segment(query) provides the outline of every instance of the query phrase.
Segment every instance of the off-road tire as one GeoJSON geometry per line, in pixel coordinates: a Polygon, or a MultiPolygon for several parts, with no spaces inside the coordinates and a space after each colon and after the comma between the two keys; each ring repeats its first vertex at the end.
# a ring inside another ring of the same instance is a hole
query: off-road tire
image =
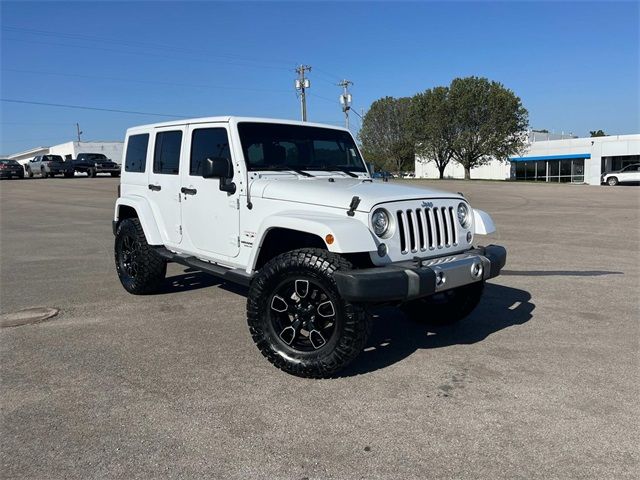
{"type": "Polygon", "coordinates": [[[428,297],[411,301],[404,303],[401,307],[405,314],[410,318],[415,321],[423,323],[430,323],[440,325],[452,324],[461,320],[468,316],[476,308],[480,301],[484,290],[485,282],[480,281],[428,297]]]}
{"type": "Polygon", "coordinates": [[[121,221],[118,225],[115,240],[114,251],[116,270],[123,287],[130,293],[138,295],[150,294],[156,292],[162,284],[166,274],[167,263],[147,242],[140,221],[136,218],[129,218],[121,221]],[[135,243],[135,254],[131,256],[129,262],[135,261],[135,274],[127,265],[125,250],[127,241],[135,243]]]}
{"type": "Polygon", "coordinates": [[[255,344],[261,352],[273,365],[286,372],[300,377],[321,378],[330,377],[350,363],[364,349],[370,329],[370,323],[367,313],[360,305],[349,303],[340,297],[333,276],[334,271],[351,269],[352,265],[339,255],[318,248],[305,248],[284,253],[276,257],[263,266],[252,282],[248,296],[247,305],[248,325],[255,344]],[[321,288],[335,306],[333,332],[324,345],[313,351],[300,351],[286,344],[274,329],[272,318],[273,299],[279,286],[291,281],[295,282],[300,278],[306,278],[321,288]]]}
{"type": "Polygon", "coordinates": [[[613,176],[607,179],[607,184],[610,186],[614,186],[618,185],[619,182],[617,177],[613,176]]]}

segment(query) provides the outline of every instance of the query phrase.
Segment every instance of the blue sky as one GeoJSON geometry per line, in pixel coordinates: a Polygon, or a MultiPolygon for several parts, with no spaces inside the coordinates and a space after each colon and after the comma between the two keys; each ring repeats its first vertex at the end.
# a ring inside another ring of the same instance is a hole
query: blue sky
{"type": "MultiPolygon", "coordinates": [[[[429,87],[448,84],[455,76],[477,75],[500,81],[520,96],[529,111],[531,127],[587,135],[589,130],[602,129],[611,134],[639,133],[639,8],[637,2],[531,2],[414,2],[295,3],[141,2],[121,3],[1,2],[1,98],[174,115],[201,116],[235,114],[299,119],[299,106],[293,87],[297,62],[312,65],[308,107],[311,121],[341,123],[343,118],[338,103],[339,88],[335,84],[344,77],[353,81],[354,108],[359,112],[381,96],[410,96],[429,87]]],[[[41,145],[50,145],[75,139],[75,123],[80,122],[84,140],[120,140],[129,126],[171,119],[167,117],[84,110],[2,102],[0,153],[11,153],[41,145]]],[[[352,114],[354,131],[360,124],[352,114]]]]}

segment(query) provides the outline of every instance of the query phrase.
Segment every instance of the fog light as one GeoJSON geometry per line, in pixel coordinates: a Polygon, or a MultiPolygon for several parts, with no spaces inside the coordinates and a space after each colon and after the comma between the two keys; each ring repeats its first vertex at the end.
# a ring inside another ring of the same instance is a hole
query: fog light
{"type": "Polygon", "coordinates": [[[468,231],[466,236],[467,242],[468,243],[470,243],[472,239],[472,235],[471,231],[468,231]]]}
{"type": "Polygon", "coordinates": [[[387,248],[386,244],[382,243],[378,245],[377,252],[380,257],[382,257],[386,256],[387,252],[387,248]]]}

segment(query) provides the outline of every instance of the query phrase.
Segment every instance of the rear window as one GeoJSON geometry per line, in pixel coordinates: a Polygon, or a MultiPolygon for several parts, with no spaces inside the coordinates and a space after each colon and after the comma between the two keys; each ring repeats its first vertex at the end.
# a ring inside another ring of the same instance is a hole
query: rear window
{"type": "Polygon", "coordinates": [[[1,158],[0,163],[8,165],[18,165],[20,164],[16,161],[14,160],[2,159],[1,158]]]}
{"type": "Polygon", "coordinates": [[[145,171],[146,158],[149,139],[149,134],[131,135],[128,140],[125,161],[125,172],[136,172],[141,173],[145,171]]]}
{"type": "Polygon", "coordinates": [[[63,162],[63,157],[58,155],[45,155],[44,157],[43,155],[42,161],[46,161],[63,162]]]}

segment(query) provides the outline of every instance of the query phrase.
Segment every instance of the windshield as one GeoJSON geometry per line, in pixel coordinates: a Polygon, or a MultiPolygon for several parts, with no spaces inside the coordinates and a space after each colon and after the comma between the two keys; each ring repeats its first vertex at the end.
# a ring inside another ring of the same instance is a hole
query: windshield
{"type": "Polygon", "coordinates": [[[85,158],[88,160],[93,160],[91,161],[100,160],[105,160],[107,159],[105,155],[101,154],[84,154],[85,158]]]}
{"type": "Polygon", "coordinates": [[[61,156],[57,155],[45,155],[44,157],[43,155],[42,161],[46,161],[63,162],[63,158],[61,156]]]}
{"type": "Polygon", "coordinates": [[[264,170],[277,170],[290,168],[301,170],[328,170],[354,172],[366,172],[365,165],[359,154],[352,137],[348,132],[326,128],[296,125],[242,122],[238,127],[244,155],[249,171],[264,170]]]}

